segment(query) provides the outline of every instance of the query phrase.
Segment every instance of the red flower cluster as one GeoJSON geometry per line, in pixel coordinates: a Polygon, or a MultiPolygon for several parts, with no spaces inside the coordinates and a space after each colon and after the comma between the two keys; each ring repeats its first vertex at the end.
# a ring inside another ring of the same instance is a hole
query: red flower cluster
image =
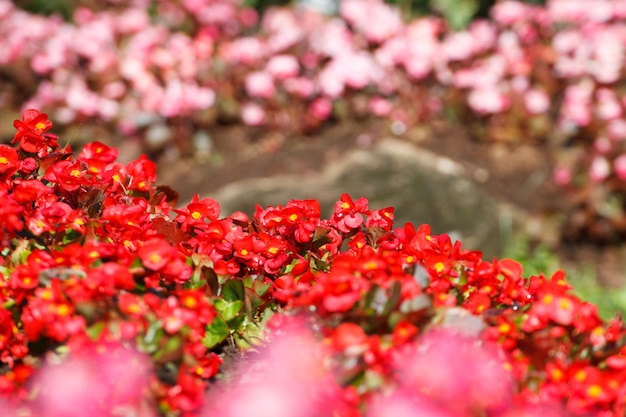
{"type": "MultiPolygon", "coordinates": [[[[46,118],[34,110],[26,110],[15,137],[19,149],[0,145],[0,251],[3,255],[0,267],[0,393],[26,416],[35,412],[58,391],[44,386],[61,375],[44,363],[63,360],[78,377],[93,367],[104,346],[120,358],[139,354],[143,378],[123,377],[122,381],[143,381],[145,387],[119,399],[123,387],[115,386],[109,373],[98,374],[99,381],[84,382],[100,394],[69,384],[66,390],[76,390],[85,409],[102,410],[102,399],[115,398],[115,405],[142,415],[197,416],[216,375],[232,372],[231,361],[281,335],[295,323],[310,325],[306,339],[327,375],[303,365],[293,385],[284,381],[296,365],[281,367],[281,374],[260,373],[272,384],[255,383],[256,400],[292,387],[298,396],[314,390],[318,401],[288,401],[296,408],[306,404],[337,416],[379,416],[382,409],[418,410],[435,415],[507,417],[535,410],[555,409],[575,415],[622,416],[626,410],[626,330],[620,318],[604,323],[596,307],[573,296],[562,272],[524,278],[522,265],[511,259],[484,261],[480,252],[467,250],[446,235],[434,235],[428,225],[393,227],[393,208],[370,210],[366,199],[342,195],[329,219],[322,218],[318,201],[290,201],[284,206],[257,208],[252,218],[240,212],[221,219],[217,201],[195,197],[187,206],[174,209],[175,192],[155,185],[155,165],[143,157],[126,165],[116,162],[117,151],[101,143],[90,144],[74,157],[69,149],[62,150],[43,133],[50,128],[46,118]],[[439,327],[452,334],[452,345],[438,332],[439,327]],[[438,366],[424,379],[427,366],[438,366]]],[[[61,402],[55,402],[59,414],[68,412],[61,402]]],[[[267,360],[273,364],[282,353],[267,360]]]]}

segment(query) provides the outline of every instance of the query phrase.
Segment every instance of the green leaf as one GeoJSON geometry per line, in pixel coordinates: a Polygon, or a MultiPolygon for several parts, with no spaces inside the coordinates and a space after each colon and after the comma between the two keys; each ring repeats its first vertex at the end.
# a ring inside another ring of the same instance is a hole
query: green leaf
{"type": "Polygon", "coordinates": [[[392,312],[399,304],[401,297],[401,292],[402,286],[400,282],[394,281],[391,285],[389,290],[390,292],[388,300],[382,312],[382,316],[386,316],[392,312]]]}
{"type": "Polygon", "coordinates": [[[256,294],[260,297],[262,297],[268,292],[272,285],[271,283],[266,283],[260,280],[255,280],[254,285],[253,283],[253,288],[256,294]]]}
{"type": "Polygon", "coordinates": [[[228,322],[229,321],[236,317],[241,310],[243,303],[241,300],[238,300],[230,302],[223,299],[218,298],[214,300],[214,305],[223,320],[228,322]]]}
{"type": "Polygon", "coordinates": [[[182,342],[181,337],[177,336],[173,336],[168,339],[163,347],[160,348],[153,356],[153,360],[162,360],[167,361],[179,355],[179,352],[182,346],[182,342]]]}
{"type": "Polygon", "coordinates": [[[243,300],[245,295],[243,281],[236,279],[231,279],[223,285],[221,295],[224,299],[228,301],[232,301],[243,300]]]}
{"type": "Polygon", "coordinates": [[[211,348],[215,346],[220,343],[227,338],[230,332],[227,324],[222,318],[218,316],[206,327],[206,333],[202,341],[206,348],[211,348]]]}

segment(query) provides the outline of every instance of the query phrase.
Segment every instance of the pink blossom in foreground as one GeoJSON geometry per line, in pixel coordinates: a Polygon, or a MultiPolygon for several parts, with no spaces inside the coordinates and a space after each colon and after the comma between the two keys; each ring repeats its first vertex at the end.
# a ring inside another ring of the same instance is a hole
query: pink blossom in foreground
{"type": "Polygon", "coordinates": [[[456,415],[470,415],[471,410],[482,409],[488,412],[499,412],[508,408],[513,394],[512,376],[507,372],[496,346],[485,345],[479,339],[444,330],[434,330],[419,338],[417,346],[397,358],[397,367],[402,387],[409,391],[422,393],[434,404],[456,415]]]}
{"type": "Polygon", "coordinates": [[[46,364],[37,374],[34,381],[38,394],[34,403],[35,415],[39,417],[84,417],[87,409],[90,417],[107,417],[113,414],[133,410],[136,416],[147,417],[155,416],[144,403],[144,390],[148,387],[151,373],[149,362],[144,356],[118,345],[98,344],[72,354],[59,364],[46,364]]]}
{"type": "Polygon", "coordinates": [[[324,354],[322,345],[315,341],[311,333],[305,329],[296,327],[283,334],[275,336],[275,340],[258,357],[244,362],[234,380],[225,387],[215,387],[209,394],[209,398],[202,416],[207,417],[218,415],[224,417],[312,417],[332,414],[336,408],[339,397],[339,388],[328,373],[324,371],[323,358],[324,354]]]}

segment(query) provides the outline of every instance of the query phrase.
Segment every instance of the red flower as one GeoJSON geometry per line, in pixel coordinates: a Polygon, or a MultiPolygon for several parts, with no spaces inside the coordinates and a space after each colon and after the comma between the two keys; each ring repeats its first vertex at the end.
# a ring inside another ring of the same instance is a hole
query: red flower
{"type": "Polygon", "coordinates": [[[5,180],[12,176],[16,172],[18,168],[18,156],[16,150],[6,145],[0,145],[0,180],[5,180]]]}
{"type": "Polygon", "coordinates": [[[335,203],[334,213],[330,223],[341,231],[348,234],[350,231],[359,227],[363,224],[363,219],[362,214],[370,214],[368,207],[368,200],[362,197],[357,199],[356,202],[352,200],[350,196],[344,193],[341,197],[341,199],[335,203]]]}
{"type": "Polygon", "coordinates": [[[48,118],[47,114],[41,113],[37,110],[33,109],[27,109],[22,114],[22,120],[14,120],[14,126],[17,130],[11,143],[19,142],[20,149],[27,153],[36,154],[40,156],[44,156],[48,154],[50,148],[54,148],[58,147],[57,139],[59,138],[54,135],[45,133],[52,128],[52,123],[48,118]]]}

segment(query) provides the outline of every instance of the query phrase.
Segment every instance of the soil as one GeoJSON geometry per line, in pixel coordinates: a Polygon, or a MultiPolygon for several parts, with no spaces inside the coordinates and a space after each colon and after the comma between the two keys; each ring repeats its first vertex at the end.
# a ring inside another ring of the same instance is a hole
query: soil
{"type": "MultiPolygon", "coordinates": [[[[207,196],[236,181],[258,178],[272,178],[287,174],[309,177],[321,172],[325,167],[338,161],[356,147],[367,148],[390,136],[451,159],[464,167],[470,178],[486,192],[498,200],[522,209],[542,224],[557,224],[569,208],[567,201],[551,181],[552,165],[546,153],[536,146],[481,143],[471,139],[463,128],[442,124],[427,128],[419,127],[399,135],[392,134],[388,123],[378,120],[347,120],[329,125],[317,133],[305,135],[291,135],[236,125],[215,127],[208,131],[211,147],[209,151],[185,157],[175,152],[165,152],[158,156],[159,182],[171,186],[180,193],[180,203],[187,201],[196,193],[207,196]]],[[[560,258],[564,268],[582,269],[591,266],[601,284],[612,287],[621,286],[626,283],[624,250],[620,248],[565,244],[555,234],[543,236],[540,230],[538,243],[547,244],[560,258]]]]}

